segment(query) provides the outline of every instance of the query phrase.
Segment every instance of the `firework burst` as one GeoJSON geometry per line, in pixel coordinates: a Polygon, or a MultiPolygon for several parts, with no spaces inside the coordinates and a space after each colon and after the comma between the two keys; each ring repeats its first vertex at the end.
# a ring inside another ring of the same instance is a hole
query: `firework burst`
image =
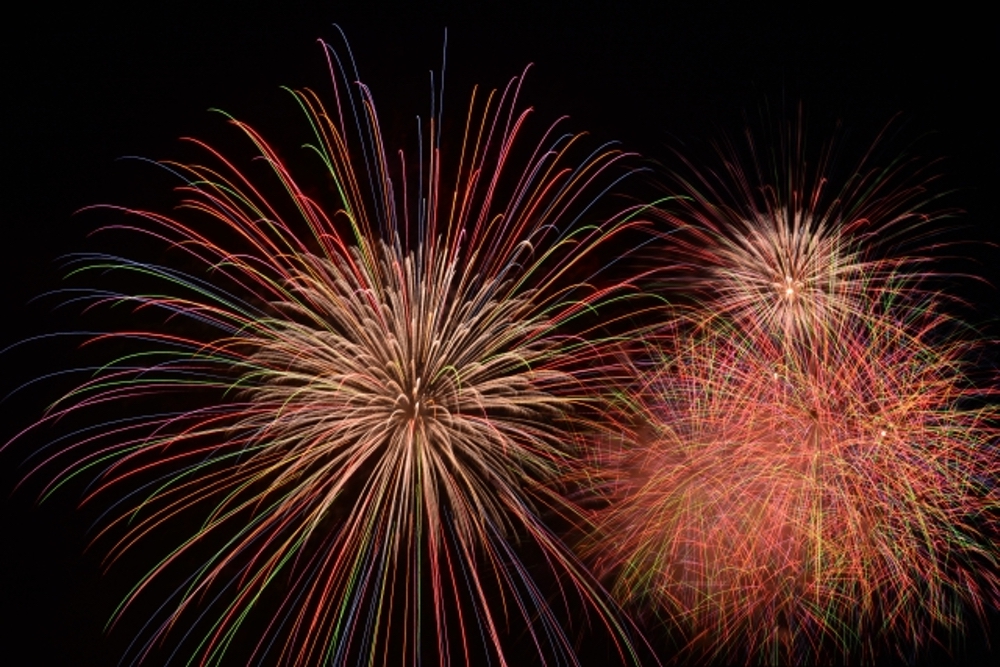
{"type": "Polygon", "coordinates": [[[945,212],[927,213],[934,196],[926,191],[931,179],[921,176],[912,161],[898,160],[887,168],[872,167],[873,154],[866,155],[838,192],[831,183],[832,149],[828,146],[814,163],[809,162],[802,132],[787,131],[770,153],[763,153],[751,134],[747,136],[749,160],[741,159],[732,145],[720,152],[723,156],[721,171],[702,171],[688,163],[690,178],[677,174],[670,205],[660,211],[668,226],[667,271],[674,276],[673,293],[684,292],[701,300],[698,309],[707,320],[718,317],[732,322],[753,335],[803,340],[814,339],[843,319],[869,317],[872,305],[908,297],[927,275],[920,269],[927,256],[919,242],[945,212]],[[906,246],[916,251],[907,255],[901,252],[906,246]]]}
{"type": "Polygon", "coordinates": [[[980,614],[997,600],[997,425],[992,392],[976,388],[975,346],[965,341],[962,327],[943,312],[936,296],[919,288],[926,276],[906,272],[914,260],[878,259],[872,234],[930,217],[905,206],[920,189],[879,189],[886,182],[861,173],[833,204],[824,203],[818,187],[802,191],[802,169],[787,174],[788,188],[753,185],[732,162],[727,171],[740,177],[729,191],[750,197],[729,207],[692,188],[669,217],[679,229],[666,256],[679,262],[697,295],[634,360],[636,384],[623,408],[618,445],[598,447],[610,504],[597,515],[597,536],[589,551],[600,574],[611,577],[616,594],[630,605],[658,610],[690,643],[692,654],[725,662],[789,664],[875,660],[888,646],[907,657],[938,633],[960,630],[962,612],[980,614]],[[847,196],[866,193],[875,199],[851,202],[847,196]]]}
{"type": "Polygon", "coordinates": [[[589,577],[543,524],[540,513],[568,506],[552,482],[563,475],[570,452],[560,429],[573,406],[600,377],[600,339],[569,322],[627,284],[595,287],[570,280],[597,271],[595,251],[634,224],[620,217],[598,226],[577,224],[594,199],[624,173],[621,151],[607,145],[574,162],[582,138],[551,126],[523,164],[509,165],[530,114],[517,108],[520,78],[480,99],[474,92],[456,160],[446,163],[440,140],[440,104],[423,130],[422,158],[415,163],[387,152],[369,92],[328,47],[337,103],[329,113],[312,91],[294,92],[316,136],[310,146],[325,168],[323,185],[336,199],[324,204],[323,191],[305,190],[270,145],[248,125],[230,119],[254,144],[261,173],[251,173],[200,141],[207,164],[163,164],[183,180],[181,212],[174,216],[129,209],[123,227],[165,244],[173,265],[97,255],[77,257],[78,271],[128,275],[134,292],[92,291],[81,296],[97,303],[126,303],[155,324],[90,338],[90,344],[131,348],[54,406],[42,423],[89,411],[155,405],[155,411],[89,428],[38,467],[72,461],[50,486],[87,471],[100,473],[87,498],[121,495],[99,538],[112,539],[111,562],[169,521],[197,528],[143,577],[116,612],[116,618],[187,563],[200,562],[171,594],[130,651],[140,663],[168,636],[198,664],[221,664],[234,650],[251,664],[363,664],[500,661],[513,623],[546,658],[560,664],[577,663],[557,607],[582,604],[614,634],[623,657],[629,650],[624,628],[589,577]],[[518,556],[517,543],[529,544],[561,584],[554,591],[541,587],[518,556]]]}

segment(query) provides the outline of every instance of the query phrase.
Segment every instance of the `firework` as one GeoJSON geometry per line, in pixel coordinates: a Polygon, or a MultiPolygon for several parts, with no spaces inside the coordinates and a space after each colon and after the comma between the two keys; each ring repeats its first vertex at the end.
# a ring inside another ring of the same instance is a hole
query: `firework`
{"type": "Polygon", "coordinates": [[[838,191],[831,182],[832,143],[811,163],[802,132],[785,131],[771,153],[765,153],[749,133],[747,137],[749,159],[742,159],[732,145],[720,151],[724,163],[720,171],[703,171],[688,163],[691,176],[677,175],[670,206],[660,210],[668,229],[666,272],[674,278],[667,288],[699,300],[697,308],[707,322],[716,317],[733,322],[748,334],[806,341],[833,334],[844,318],[868,318],[871,308],[909,297],[927,276],[922,267],[929,254],[921,242],[946,211],[927,212],[935,197],[927,191],[932,179],[922,175],[913,160],[899,159],[887,168],[872,167],[876,143],[838,191]]]}
{"type": "MultiPolygon", "coordinates": [[[[731,193],[760,196],[729,207],[691,189],[670,220],[684,222],[665,256],[678,261],[697,295],[634,360],[636,383],[622,407],[618,444],[598,447],[609,503],[596,517],[598,529],[589,550],[599,573],[612,579],[615,594],[634,607],[656,610],[690,642],[688,654],[724,662],[780,664],[874,660],[888,648],[906,657],[940,633],[960,630],[962,613],[981,614],[998,600],[996,415],[991,391],[976,388],[975,345],[966,341],[965,331],[920,284],[926,277],[913,270],[914,260],[880,259],[866,233],[929,217],[902,206],[920,189],[847,188],[846,194],[868,194],[875,199],[853,203],[841,196],[827,206],[817,188],[802,191],[801,169],[773,187],[750,182],[730,162],[729,173],[741,175],[731,193]]],[[[884,183],[861,173],[855,183],[884,183]]]]}
{"type": "Polygon", "coordinates": [[[611,632],[624,659],[630,651],[624,626],[585,572],[542,522],[541,513],[570,507],[553,482],[562,477],[571,453],[561,432],[571,409],[601,377],[600,339],[572,321],[625,283],[596,287],[571,280],[593,278],[596,251],[635,224],[620,216],[597,226],[578,223],[594,199],[624,173],[622,152],[606,144],[577,161],[581,137],[551,125],[535,148],[514,163],[530,113],[517,107],[520,77],[482,99],[474,91],[455,158],[441,147],[441,101],[422,131],[420,160],[387,152],[370,92],[327,46],[336,96],[330,112],[312,91],[293,92],[315,135],[309,147],[325,169],[318,188],[305,189],[271,146],[251,126],[229,119],[254,145],[257,160],[248,170],[198,140],[206,164],[162,163],[183,181],[177,215],[123,209],[127,222],[112,227],[146,235],[165,248],[157,263],[93,254],[74,259],[77,273],[98,273],[131,283],[130,292],[94,290],[82,296],[96,303],[131,304],[139,325],[90,338],[89,344],[127,350],[54,406],[42,424],[81,414],[153,409],[89,428],[38,466],[43,470],[70,461],[49,488],[82,473],[98,473],[87,497],[120,497],[97,539],[112,540],[111,562],[168,523],[191,527],[191,534],[140,580],[115,613],[116,620],[163,581],[180,581],[129,651],[139,663],[168,638],[200,664],[220,664],[232,654],[253,664],[469,663],[504,658],[507,633],[522,631],[540,655],[559,663],[576,664],[573,647],[559,620],[581,603],[611,632]],[[543,587],[519,558],[517,544],[529,544],[559,587],[543,587]]]}

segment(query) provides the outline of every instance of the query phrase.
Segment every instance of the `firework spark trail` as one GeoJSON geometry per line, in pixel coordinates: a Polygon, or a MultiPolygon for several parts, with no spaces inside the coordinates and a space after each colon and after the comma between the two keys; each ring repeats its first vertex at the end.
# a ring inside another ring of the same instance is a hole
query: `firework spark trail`
{"type": "MultiPolygon", "coordinates": [[[[963,610],[979,615],[1000,600],[996,543],[1000,470],[995,393],[976,387],[975,345],[962,336],[969,332],[943,312],[935,295],[919,289],[926,276],[907,273],[914,261],[881,260],[856,234],[888,225],[869,213],[881,211],[893,222],[928,218],[903,206],[918,189],[877,191],[872,202],[844,202],[817,212],[821,197],[781,195],[762,209],[729,207],[694,193],[680,205],[701,215],[670,214],[671,220],[688,220],[664,255],[687,265],[698,300],[682,306],[644,353],[632,355],[637,383],[623,403],[617,444],[597,447],[610,504],[597,513],[595,538],[587,549],[599,574],[610,577],[619,599],[640,608],[657,610],[690,641],[688,654],[720,661],[777,664],[875,660],[887,648],[905,655],[941,633],[961,630],[963,610]],[[865,213],[864,221],[823,213],[837,209],[865,213]],[[701,242],[689,243],[693,229],[701,242]]],[[[781,194],[781,188],[751,188],[741,176],[739,193],[781,194]]]]}
{"type": "Polygon", "coordinates": [[[52,408],[42,424],[107,405],[133,406],[152,395],[159,404],[215,395],[215,403],[107,424],[41,462],[36,470],[72,461],[45,492],[78,474],[100,472],[88,496],[124,495],[98,537],[115,539],[109,562],[149,538],[166,523],[196,519],[201,527],[144,576],[115,613],[117,618],[192,556],[204,561],[169,598],[129,651],[141,663],[173,631],[198,664],[221,664],[258,605],[278,609],[262,627],[251,661],[287,664],[367,664],[505,660],[503,647],[512,617],[521,616],[541,658],[563,665],[578,662],[555,607],[582,604],[614,635],[622,659],[630,659],[626,629],[593,581],[539,519],[540,509],[569,507],[556,488],[570,455],[558,425],[592,382],[600,381],[600,340],[582,324],[572,331],[564,326],[628,283],[595,287],[569,280],[596,261],[595,252],[636,224],[622,216],[600,225],[580,226],[578,218],[622,173],[623,153],[609,144],[574,163],[581,137],[550,127],[525,165],[507,164],[530,113],[517,107],[520,77],[480,101],[473,92],[456,169],[440,147],[440,118],[431,117],[415,184],[401,151],[402,179],[394,180],[369,91],[327,46],[337,98],[331,114],[312,91],[293,92],[317,137],[310,148],[321,160],[337,200],[331,208],[300,186],[278,155],[254,129],[230,119],[252,142],[271,179],[255,176],[206,144],[191,140],[209,156],[207,164],[164,164],[183,179],[181,216],[122,209],[137,221],[116,226],[153,237],[188,271],[107,256],[78,257],[78,271],[124,273],[157,291],[125,293],[93,291],[93,303],[133,303],[137,312],[167,312],[168,326],[95,336],[90,343],[137,344],[137,351],[114,360],[52,408]],[[531,542],[560,582],[562,602],[550,600],[511,545],[531,542]],[[287,196],[283,200],[267,193],[276,181],[287,196]],[[193,324],[170,328],[178,317],[193,324]]]}

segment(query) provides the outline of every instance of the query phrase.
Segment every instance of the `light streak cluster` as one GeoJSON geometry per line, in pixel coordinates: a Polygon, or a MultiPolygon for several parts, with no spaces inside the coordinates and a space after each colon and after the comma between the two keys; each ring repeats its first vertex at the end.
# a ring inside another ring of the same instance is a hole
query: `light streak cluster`
{"type": "Polygon", "coordinates": [[[875,170],[868,156],[840,190],[831,193],[827,153],[811,169],[796,138],[771,159],[752,145],[750,162],[727,156],[721,170],[676,177],[659,207],[596,214],[634,163],[611,143],[584,152],[585,139],[553,123],[533,145],[523,140],[532,113],[518,105],[522,77],[484,96],[474,90],[460,136],[441,138],[443,97],[435,91],[431,118],[419,124],[418,157],[389,150],[371,93],[334,49],[325,45],[335,94],[328,108],[313,91],[291,91],[313,133],[306,151],[323,167],[320,181],[305,181],[254,128],[230,118],[255,154],[245,163],[194,139],[201,163],[159,163],[181,181],[175,214],[120,208],[121,222],[106,228],[162,247],[156,262],[94,253],[73,258],[73,273],[128,286],[63,292],[90,308],[128,307],[137,324],[86,337],[87,346],[117,353],[28,429],[95,420],[35,454],[34,474],[51,476],[45,495],[78,475],[94,479],[83,502],[111,502],[99,535],[111,564],[172,526],[189,532],[127,593],[111,624],[133,607],[158,607],[124,657],[134,664],[162,658],[200,665],[511,664],[512,634],[546,665],[586,663],[572,630],[606,633],[620,661],[636,663],[644,643],[618,607],[654,614],[682,649],[658,659],[779,664],[877,660],[887,650],[906,657],[998,603],[997,380],[976,366],[975,337],[948,313],[954,301],[937,291],[919,244],[936,219],[925,185],[905,164],[875,170]],[[659,268],[644,272],[634,260],[644,217],[659,218],[659,268]],[[586,533],[580,558],[557,537],[550,520],[586,533]],[[637,313],[625,297],[651,295],[670,305],[637,313]]]}
{"type": "Polygon", "coordinates": [[[885,248],[899,239],[918,237],[929,220],[922,188],[896,183],[901,174],[859,168],[843,190],[830,196],[824,170],[811,174],[800,145],[749,172],[730,158],[721,172],[679,180],[661,215],[670,223],[661,256],[668,267],[664,291],[674,297],[673,318],[631,358],[635,385],[621,404],[617,435],[597,450],[608,506],[598,512],[590,556],[625,604],[658,612],[680,637],[687,656],[728,663],[809,664],[913,656],[942,635],[960,630],[963,616],[981,614],[997,602],[997,425],[994,389],[977,387],[975,337],[947,314],[948,299],[929,291],[919,256],[891,256],[885,248]]]}
{"type": "Polygon", "coordinates": [[[194,532],[142,577],[114,615],[117,619],[165,581],[183,581],[172,593],[140,603],[160,606],[126,657],[142,663],[169,638],[175,659],[222,665],[232,651],[252,664],[509,664],[504,645],[514,632],[552,664],[576,664],[574,646],[563,625],[586,609],[594,628],[605,626],[625,661],[631,650],[627,627],[598,584],[541,519],[544,514],[575,511],[557,488],[572,453],[563,431],[601,373],[601,337],[572,321],[629,285],[583,285],[608,257],[596,253],[636,224],[621,216],[602,223],[577,222],[603,190],[628,173],[627,155],[611,144],[585,150],[583,138],[553,123],[533,148],[521,143],[531,112],[518,106],[521,78],[483,96],[474,90],[456,153],[442,149],[440,105],[421,130],[420,157],[389,153],[381,134],[371,93],[327,46],[336,103],[328,110],[312,91],[292,92],[315,135],[308,148],[325,168],[321,191],[306,189],[262,136],[243,122],[230,120],[254,146],[256,160],[246,169],[203,142],[191,140],[206,157],[204,164],[162,163],[182,180],[177,215],[125,209],[123,227],[167,246],[169,261],[156,263],[92,254],[75,258],[76,274],[112,274],[136,291],[84,293],[91,306],[124,304],[153,325],[92,337],[87,344],[127,350],[54,406],[37,427],[81,412],[156,407],[136,420],[109,420],[38,464],[42,470],[70,461],[51,486],[84,472],[99,475],[85,500],[120,497],[97,539],[112,540],[109,562],[151,539],[164,523],[192,527],[194,532]],[[542,580],[520,559],[527,543],[550,573],[542,580]],[[207,404],[187,408],[192,397],[207,397],[207,404]]]}

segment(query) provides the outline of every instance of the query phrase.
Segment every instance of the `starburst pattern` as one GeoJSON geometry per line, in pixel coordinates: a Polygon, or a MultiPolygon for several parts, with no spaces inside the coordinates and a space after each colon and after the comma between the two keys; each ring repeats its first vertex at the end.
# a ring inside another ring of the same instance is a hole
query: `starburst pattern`
{"type": "Polygon", "coordinates": [[[691,282],[697,298],[679,304],[672,319],[632,357],[634,385],[625,391],[616,435],[596,448],[608,505],[595,516],[597,528],[587,551],[622,600],[635,607],[655,610],[690,643],[688,654],[731,663],[792,664],[874,660],[893,649],[906,656],[941,633],[960,630],[963,616],[997,604],[998,464],[996,399],[976,364],[975,336],[945,312],[950,301],[921,288],[927,278],[915,258],[885,258],[871,233],[902,232],[933,217],[921,212],[920,187],[879,189],[886,182],[863,172],[831,204],[821,197],[820,185],[802,191],[803,164],[792,161],[757,173],[755,187],[731,161],[727,173],[741,175],[729,191],[749,198],[740,203],[683,189],[676,209],[666,214],[678,233],[668,235],[662,257],[691,282]],[[785,174],[775,186],[760,174],[785,174]],[[851,202],[847,194],[874,198],[851,202]]]}
{"type": "Polygon", "coordinates": [[[899,159],[887,168],[873,167],[874,147],[838,190],[829,177],[833,151],[828,147],[811,163],[802,133],[789,131],[767,152],[748,134],[748,158],[742,158],[733,146],[720,150],[723,165],[719,171],[702,170],[688,163],[690,175],[675,174],[670,204],[661,209],[668,240],[665,267],[677,280],[670,287],[700,300],[699,311],[707,318],[724,318],[757,335],[804,340],[823,334],[825,328],[844,318],[866,318],[873,304],[909,295],[927,275],[922,266],[928,256],[919,243],[945,211],[928,212],[935,195],[927,190],[932,178],[922,176],[913,160],[899,159]]]}
{"type": "Polygon", "coordinates": [[[448,163],[440,138],[441,118],[432,116],[416,163],[400,152],[396,177],[369,93],[329,50],[337,103],[329,113],[312,91],[294,92],[316,136],[309,146],[325,167],[321,191],[306,189],[263,137],[246,124],[230,119],[255,146],[258,170],[252,173],[200,141],[206,164],[163,163],[183,180],[177,216],[129,209],[123,227],[166,244],[168,261],[155,263],[101,255],[77,257],[78,273],[107,272],[133,290],[84,292],[93,303],[131,303],[137,316],[162,311],[168,320],[92,338],[91,345],[134,346],[57,404],[42,423],[109,406],[154,405],[156,410],[94,427],[38,467],[72,461],[52,485],[87,471],[102,471],[88,498],[122,496],[99,538],[116,540],[108,558],[113,561],[171,521],[198,528],[141,579],[115,617],[194,560],[201,562],[167,598],[132,649],[131,657],[142,662],[168,638],[200,664],[221,664],[229,655],[257,664],[475,663],[492,658],[503,664],[511,623],[525,633],[540,655],[561,664],[578,661],[562,622],[580,604],[613,634],[623,658],[630,651],[625,627],[596,584],[542,522],[544,511],[573,511],[555,484],[571,459],[565,429],[571,409],[600,378],[601,338],[573,320],[628,284],[593,286],[576,280],[593,277],[595,252],[635,224],[622,216],[598,225],[579,223],[594,198],[625,174],[622,152],[608,144],[578,160],[582,138],[551,126],[524,163],[510,164],[531,113],[516,106],[521,79],[470,103],[459,153],[448,163]],[[529,544],[560,586],[543,588],[519,557],[519,543],[529,544]]]}

